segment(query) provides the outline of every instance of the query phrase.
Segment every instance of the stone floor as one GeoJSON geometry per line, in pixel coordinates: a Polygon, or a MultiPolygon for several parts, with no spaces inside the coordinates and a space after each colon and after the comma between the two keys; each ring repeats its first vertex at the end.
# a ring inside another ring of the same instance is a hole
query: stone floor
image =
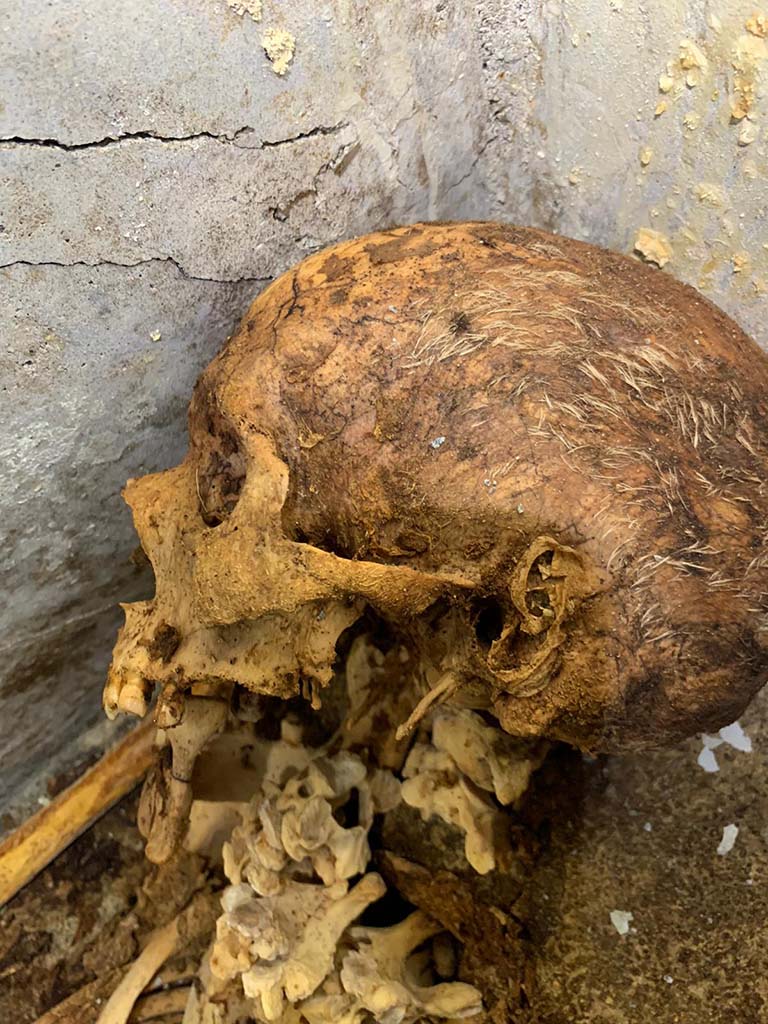
{"type": "Polygon", "coordinates": [[[740,720],[754,747],[749,754],[723,744],[714,751],[720,770],[709,775],[696,762],[703,745],[698,737],[668,751],[582,764],[572,758],[569,787],[562,787],[552,764],[547,769],[550,841],[538,863],[532,887],[531,926],[538,983],[537,1008],[543,1024],[757,1024],[768,1021],[768,693],[764,692],[740,720]],[[725,826],[732,824],[740,829],[732,851],[723,856],[717,854],[725,826]],[[629,933],[620,936],[609,917],[613,909],[632,913],[629,933]]]}

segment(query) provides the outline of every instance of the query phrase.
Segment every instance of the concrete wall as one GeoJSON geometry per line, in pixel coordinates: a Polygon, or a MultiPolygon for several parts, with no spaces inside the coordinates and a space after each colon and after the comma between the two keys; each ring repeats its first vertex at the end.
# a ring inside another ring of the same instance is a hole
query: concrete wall
{"type": "Polygon", "coordinates": [[[768,334],[761,312],[768,283],[764,107],[765,40],[744,28],[754,6],[726,0],[582,0],[566,3],[519,0],[266,2],[260,23],[225,0],[61,0],[44,6],[6,0],[0,10],[0,165],[0,370],[2,397],[0,513],[5,539],[0,556],[2,670],[0,674],[0,808],[20,808],[51,773],[105,739],[98,698],[119,614],[115,601],[133,599],[151,583],[130,558],[136,540],[118,494],[125,478],[174,464],[184,449],[184,411],[193,382],[263,284],[311,251],[337,239],[398,222],[432,218],[494,217],[539,225],[630,252],[640,228],[657,230],[669,244],[667,271],[698,285],[766,343],[768,334]],[[278,75],[260,42],[267,28],[283,28],[295,38],[295,53],[286,75],[278,75]]]}
{"type": "Polygon", "coordinates": [[[493,216],[525,221],[621,251],[632,252],[640,229],[657,231],[669,247],[666,271],[700,289],[739,321],[762,345],[768,345],[768,320],[765,315],[768,274],[768,20],[752,17],[761,7],[752,0],[553,0],[485,0],[482,45],[486,54],[485,81],[490,102],[490,138],[484,159],[493,216]]]}

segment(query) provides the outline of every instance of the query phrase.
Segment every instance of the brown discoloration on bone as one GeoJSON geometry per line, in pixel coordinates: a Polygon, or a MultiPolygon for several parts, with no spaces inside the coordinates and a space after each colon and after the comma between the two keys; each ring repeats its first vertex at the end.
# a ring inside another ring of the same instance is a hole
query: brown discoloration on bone
{"type": "Polygon", "coordinates": [[[426,692],[447,667],[460,674],[476,706],[492,706],[506,730],[547,735],[593,750],[657,744],[734,719],[768,675],[767,430],[768,359],[728,318],[691,289],[626,257],[534,230],[480,223],[413,226],[345,243],[312,257],[269,287],[252,305],[246,324],[201,377],[190,411],[190,453],[179,469],[131,484],[127,495],[158,579],[157,600],[130,607],[112,672],[136,671],[162,683],[174,677],[227,678],[280,696],[326,682],[337,636],[370,604],[420,652],[426,692]],[[545,536],[563,553],[555,584],[538,570],[539,610],[523,605],[514,591],[517,567],[534,540],[545,536]],[[166,667],[141,661],[132,637],[149,635],[159,620],[175,624],[184,639],[166,667]],[[502,625],[489,650],[472,626],[478,601],[493,601],[502,625]]]}
{"type": "Polygon", "coordinates": [[[373,265],[383,264],[400,261],[404,258],[427,258],[440,251],[443,241],[439,236],[432,238],[424,235],[417,226],[413,229],[399,229],[389,233],[390,237],[388,241],[378,240],[366,245],[366,251],[373,265]]]}
{"type": "Polygon", "coordinates": [[[177,628],[167,623],[162,623],[157,629],[151,641],[146,645],[150,658],[161,661],[165,663],[169,662],[181,643],[181,635],[177,628]]]}
{"type": "Polygon", "coordinates": [[[475,985],[485,994],[486,1012],[482,1019],[483,1024],[506,1024],[520,1014],[533,995],[532,975],[525,960],[525,948],[522,938],[522,927],[509,911],[495,903],[490,905],[479,897],[472,884],[448,870],[435,870],[433,865],[426,867],[390,853],[381,853],[378,864],[386,880],[410,902],[436,920],[462,944],[459,978],[475,985]]]}

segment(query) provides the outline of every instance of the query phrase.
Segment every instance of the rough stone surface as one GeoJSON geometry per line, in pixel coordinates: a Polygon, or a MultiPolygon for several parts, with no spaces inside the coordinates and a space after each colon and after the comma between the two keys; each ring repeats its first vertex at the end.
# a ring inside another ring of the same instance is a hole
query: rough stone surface
{"type": "Polygon", "coordinates": [[[668,239],[673,253],[665,271],[698,288],[731,315],[764,346],[768,343],[764,306],[768,285],[768,258],[764,180],[768,171],[765,118],[768,107],[768,44],[745,28],[750,15],[761,6],[730,0],[664,2],[660,0],[557,0],[542,5],[523,0],[486,0],[481,4],[486,88],[490,99],[491,137],[484,171],[494,188],[491,198],[495,217],[513,220],[521,217],[532,224],[629,253],[641,228],[656,229],[668,239]]]}
{"type": "Polygon", "coordinates": [[[3,710],[1,795],[6,802],[25,779],[99,716],[98,693],[108,660],[110,634],[121,617],[115,601],[147,591],[149,574],[130,560],[136,544],[130,517],[119,495],[127,476],[171,463],[181,452],[186,399],[197,373],[234,326],[238,309],[258,283],[224,284],[186,279],[170,262],[151,261],[135,268],[19,265],[1,271],[4,310],[3,404],[13,412],[0,438],[0,461],[3,465],[2,514],[5,543],[0,554],[0,590],[12,598],[3,611],[3,666],[0,700],[3,710]]]}

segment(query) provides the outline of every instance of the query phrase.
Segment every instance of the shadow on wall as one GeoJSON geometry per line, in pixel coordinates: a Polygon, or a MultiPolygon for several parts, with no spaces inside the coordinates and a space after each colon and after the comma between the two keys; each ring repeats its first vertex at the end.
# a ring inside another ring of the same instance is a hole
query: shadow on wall
{"type": "Polygon", "coordinates": [[[3,297],[18,314],[11,323],[13,358],[7,385],[14,426],[3,441],[3,465],[10,468],[1,491],[6,542],[0,561],[0,588],[11,597],[4,611],[0,754],[4,769],[0,787],[0,807],[9,807],[18,788],[33,775],[55,769],[70,743],[101,716],[99,696],[115,631],[122,617],[116,602],[152,593],[151,571],[130,560],[137,541],[119,491],[128,475],[154,471],[176,462],[184,451],[184,411],[195,377],[231,329],[253,293],[253,284],[227,285],[189,281],[167,264],[138,268],[10,268],[3,271],[3,297]]]}

